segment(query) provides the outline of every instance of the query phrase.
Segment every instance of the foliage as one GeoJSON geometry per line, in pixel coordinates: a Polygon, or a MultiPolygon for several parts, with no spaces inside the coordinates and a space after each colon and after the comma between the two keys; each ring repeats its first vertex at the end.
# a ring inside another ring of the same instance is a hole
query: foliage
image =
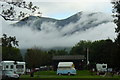
{"type": "Polygon", "coordinates": [[[116,28],[116,32],[119,33],[120,33],[120,0],[113,0],[112,3],[114,6],[113,5],[114,10],[113,8],[113,12],[114,14],[115,12],[114,17],[117,17],[114,21],[118,27],[116,28]]]}
{"type": "Polygon", "coordinates": [[[20,50],[18,48],[12,47],[2,47],[2,60],[9,60],[18,61],[22,61],[22,57],[20,53],[20,50]]]}
{"type": "Polygon", "coordinates": [[[117,38],[115,40],[116,48],[116,52],[117,54],[113,56],[115,56],[114,61],[120,68],[120,63],[118,63],[118,61],[120,57],[120,0],[114,0],[111,2],[113,5],[113,11],[114,15],[113,16],[115,17],[114,22],[117,26],[116,31],[118,34],[117,33],[117,38]],[[117,55],[117,56],[116,57],[116,55],[117,55]]]}
{"type": "Polygon", "coordinates": [[[9,36],[9,37],[5,34],[3,34],[2,41],[2,59],[5,60],[15,60],[22,61],[22,57],[20,53],[20,50],[17,48],[15,47],[18,46],[18,41],[17,41],[15,36],[13,37],[9,36]]]}
{"type": "Polygon", "coordinates": [[[116,42],[120,49],[120,0],[113,0],[112,3],[114,6],[113,5],[114,10],[113,8],[114,18],[115,16],[114,22],[117,26],[116,31],[118,34],[116,40],[116,42]]]}
{"type": "Polygon", "coordinates": [[[86,48],[90,49],[89,50],[89,58],[90,64],[92,67],[95,66],[96,63],[107,63],[109,67],[118,68],[119,68],[120,64],[119,61],[119,57],[118,48],[115,43],[111,40],[109,39],[105,39],[107,40],[101,40],[92,42],[90,41],[81,41],[77,44],[74,46],[73,47],[70,52],[71,55],[77,55],[75,54],[80,55],[85,55],[86,57],[87,53],[87,49],[86,48]]]}
{"type": "Polygon", "coordinates": [[[53,55],[51,56],[58,55],[68,55],[68,51],[67,53],[66,49],[62,49],[64,50],[49,50],[48,53],[49,54],[53,55]]]}
{"type": "Polygon", "coordinates": [[[27,53],[25,55],[25,60],[27,64],[27,67],[30,68],[36,68],[42,66],[48,65],[52,65],[52,57],[55,55],[68,55],[68,53],[65,49],[63,50],[54,50],[44,51],[38,48],[30,48],[32,49],[27,49],[27,53]]]}
{"type": "Polygon", "coordinates": [[[25,55],[25,60],[28,68],[35,68],[45,65],[49,65],[49,63],[51,60],[50,55],[46,52],[36,48],[34,49],[28,49],[26,54],[25,55]]]}
{"type": "MultiPolygon", "coordinates": [[[[28,12],[22,11],[18,11],[14,8],[16,7],[28,10],[32,13],[34,13],[40,8],[38,7],[33,5],[33,3],[31,2],[28,3],[22,0],[13,0],[15,1],[11,0],[4,0],[3,2],[7,3],[5,4],[1,4],[0,8],[3,9],[1,13],[0,11],[0,16],[1,16],[6,20],[10,20],[10,21],[22,19],[29,15],[32,15],[29,13],[28,15],[28,12]]],[[[39,11],[38,14],[41,14],[39,11]]]]}
{"type": "Polygon", "coordinates": [[[81,41],[74,46],[73,47],[70,52],[70,54],[75,55],[79,54],[80,55],[85,55],[86,53],[87,48],[90,48],[91,44],[91,41],[81,41]]]}
{"type": "Polygon", "coordinates": [[[112,53],[111,52],[113,44],[112,40],[108,39],[106,40],[101,40],[93,42],[91,47],[90,58],[91,62],[98,63],[109,63],[107,64],[111,63],[109,62],[111,59],[111,55],[112,53]]]}
{"type": "Polygon", "coordinates": [[[18,46],[18,41],[17,41],[15,36],[13,37],[9,36],[9,37],[5,34],[3,34],[2,41],[2,46],[5,47],[9,47],[18,46]]]}

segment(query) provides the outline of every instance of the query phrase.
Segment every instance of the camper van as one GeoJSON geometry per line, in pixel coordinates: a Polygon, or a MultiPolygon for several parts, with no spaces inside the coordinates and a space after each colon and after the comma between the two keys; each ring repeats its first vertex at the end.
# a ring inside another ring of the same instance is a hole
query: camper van
{"type": "Polygon", "coordinates": [[[59,62],[57,70],[57,74],[60,75],[64,74],[71,75],[75,75],[76,74],[76,70],[74,66],[73,62],[59,62]]]}
{"type": "Polygon", "coordinates": [[[98,72],[106,72],[107,70],[107,64],[96,64],[96,68],[98,72]]]}
{"type": "Polygon", "coordinates": [[[1,61],[2,69],[3,70],[9,70],[15,73],[20,75],[25,73],[25,62],[21,62],[15,61],[17,62],[13,61],[1,61]]]}

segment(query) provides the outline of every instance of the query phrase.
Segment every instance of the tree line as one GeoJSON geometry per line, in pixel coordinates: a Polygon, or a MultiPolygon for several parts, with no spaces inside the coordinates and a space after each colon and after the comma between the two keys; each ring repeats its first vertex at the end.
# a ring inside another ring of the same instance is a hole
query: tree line
{"type": "Polygon", "coordinates": [[[81,55],[79,54],[83,55],[87,55],[87,49],[89,49],[89,57],[90,65],[95,65],[97,63],[107,63],[109,67],[114,68],[120,68],[119,57],[120,59],[120,54],[119,49],[120,49],[116,44],[116,43],[109,39],[105,39],[107,40],[101,40],[90,42],[92,41],[81,41],[72,48],[70,52],[71,55],[81,55]]]}
{"type": "MultiPolygon", "coordinates": [[[[120,49],[118,45],[110,39],[105,39],[107,40],[90,41],[84,41],[86,40],[78,42],[75,46],[73,46],[69,52],[65,49],[61,50],[51,50],[45,51],[36,47],[28,49],[27,50],[25,54],[24,61],[25,61],[28,68],[33,68],[42,66],[47,65],[52,65],[53,61],[52,63],[52,57],[58,55],[85,55],[86,57],[87,53],[87,49],[89,49],[89,57],[90,65],[95,65],[97,63],[107,63],[109,67],[115,68],[119,68],[120,66],[119,60],[120,56],[120,49]]],[[[15,46],[18,46],[18,42],[15,37],[7,37],[6,33],[5,35],[4,33],[2,40],[2,54],[3,60],[14,60],[23,61],[23,59],[20,52],[20,49],[15,46]]]]}

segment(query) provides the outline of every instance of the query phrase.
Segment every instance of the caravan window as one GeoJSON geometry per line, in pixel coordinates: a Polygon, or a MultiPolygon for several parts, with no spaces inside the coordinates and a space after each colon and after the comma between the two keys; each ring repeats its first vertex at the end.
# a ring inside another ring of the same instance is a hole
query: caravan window
{"type": "Polygon", "coordinates": [[[10,66],[6,65],[6,69],[7,68],[10,66]]]}
{"type": "Polygon", "coordinates": [[[11,65],[10,68],[13,69],[13,65],[11,65]]]}
{"type": "Polygon", "coordinates": [[[16,68],[24,68],[24,66],[22,65],[16,65],[16,68]]]}
{"type": "Polygon", "coordinates": [[[105,64],[104,66],[101,67],[106,68],[105,64]]]}

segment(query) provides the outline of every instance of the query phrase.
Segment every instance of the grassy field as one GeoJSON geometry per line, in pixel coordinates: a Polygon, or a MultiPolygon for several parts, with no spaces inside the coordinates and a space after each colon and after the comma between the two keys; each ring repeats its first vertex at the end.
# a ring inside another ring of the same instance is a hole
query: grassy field
{"type": "Polygon", "coordinates": [[[95,79],[93,78],[98,79],[112,80],[117,80],[115,79],[120,80],[120,76],[117,75],[111,76],[111,74],[107,74],[106,76],[102,76],[96,75],[96,72],[91,72],[87,70],[80,70],[82,71],[77,71],[77,75],[72,76],[71,74],[71,76],[65,75],[58,75],[57,76],[56,71],[42,71],[36,72],[34,73],[34,77],[30,77],[30,75],[23,75],[19,78],[37,78],[35,79],[40,78],[55,78],[53,79],[57,78],[55,79],[59,78],[63,78],[67,79],[70,78],[68,79],[78,78],[82,78],[95,79]]]}

